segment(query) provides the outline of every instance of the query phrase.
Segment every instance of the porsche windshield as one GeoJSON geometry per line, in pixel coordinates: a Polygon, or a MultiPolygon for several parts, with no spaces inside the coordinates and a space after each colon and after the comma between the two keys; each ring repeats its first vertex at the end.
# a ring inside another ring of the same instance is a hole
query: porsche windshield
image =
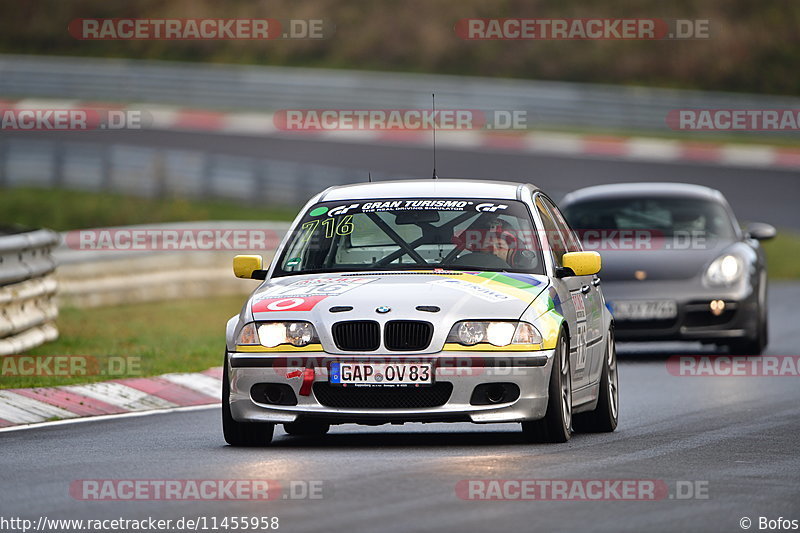
{"type": "Polygon", "coordinates": [[[654,235],[671,238],[687,235],[698,235],[708,238],[730,239],[735,237],[735,231],[729,214],[721,204],[703,199],[680,197],[654,197],[621,198],[584,201],[571,205],[564,210],[565,216],[579,235],[584,238],[598,232],[607,232],[611,236],[615,230],[630,231],[647,231],[654,235]]]}
{"type": "Polygon", "coordinates": [[[309,208],[291,236],[276,266],[275,275],[339,271],[443,269],[489,271],[516,271],[530,273],[544,273],[541,255],[528,209],[522,202],[504,200],[429,198],[414,199],[359,200],[318,203],[309,208]]]}

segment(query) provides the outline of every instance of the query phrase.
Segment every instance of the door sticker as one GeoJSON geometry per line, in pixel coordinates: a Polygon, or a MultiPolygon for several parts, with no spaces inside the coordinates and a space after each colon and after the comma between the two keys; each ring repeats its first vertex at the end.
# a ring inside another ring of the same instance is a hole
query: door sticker
{"type": "Polygon", "coordinates": [[[587,330],[585,322],[577,324],[577,331],[575,338],[577,345],[576,371],[582,370],[586,367],[587,357],[586,339],[587,335],[587,330]]]}
{"type": "Polygon", "coordinates": [[[575,308],[576,314],[577,321],[586,320],[586,313],[584,300],[581,293],[572,293],[571,296],[575,308]]]}

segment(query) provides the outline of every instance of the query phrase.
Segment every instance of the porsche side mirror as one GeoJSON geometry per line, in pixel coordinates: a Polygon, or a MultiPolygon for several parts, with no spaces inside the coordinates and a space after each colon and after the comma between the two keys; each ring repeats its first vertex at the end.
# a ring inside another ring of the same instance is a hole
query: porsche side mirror
{"type": "Polygon", "coordinates": [[[760,241],[772,239],[776,236],[776,229],[770,224],[756,222],[756,223],[749,223],[745,230],[746,234],[751,238],[760,241]]]}

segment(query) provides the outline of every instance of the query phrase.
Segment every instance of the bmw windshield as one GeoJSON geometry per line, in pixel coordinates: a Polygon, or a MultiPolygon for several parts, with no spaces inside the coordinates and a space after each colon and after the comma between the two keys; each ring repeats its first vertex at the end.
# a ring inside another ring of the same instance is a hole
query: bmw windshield
{"type": "Polygon", "coordinates": [[[379,199],[324,202],[310,206],[294,230],[277,263],[274,276],[323,272],[440,269],[487,271],[513,271],[538,274],[545,273],[534,227],[527,207],[520,201],[450,198],[379,199]]]}

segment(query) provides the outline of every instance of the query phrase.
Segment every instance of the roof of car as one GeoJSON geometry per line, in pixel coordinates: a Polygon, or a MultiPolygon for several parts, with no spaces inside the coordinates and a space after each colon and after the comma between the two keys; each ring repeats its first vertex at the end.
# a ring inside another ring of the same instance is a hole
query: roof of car
{"type": "Polygon", "coordinates": [[[407,197],[422,198],[479,198],[513,200],[518,199],[521,189],[527,186],[536,191],[538,188],[529,184],[500,181],[443,178],[433,179],[422,179],[385,181],[369,183],[362,183],[330,187],[321,193],[317,201],[329,201],[363,199],[390,198],[403,198],[407,197]]]}
{"type": "Polygon", "coordinates": [[[563,206],[580,201],[647,196],[675,196],[691,198],[699,198],[724,202],[724,196],[718,190],[703,186],[693,184],[666,182],[639,182],[635,183],[622,183],[592,186],[576,190],[567,194],[559,204],[563,206]]]}

